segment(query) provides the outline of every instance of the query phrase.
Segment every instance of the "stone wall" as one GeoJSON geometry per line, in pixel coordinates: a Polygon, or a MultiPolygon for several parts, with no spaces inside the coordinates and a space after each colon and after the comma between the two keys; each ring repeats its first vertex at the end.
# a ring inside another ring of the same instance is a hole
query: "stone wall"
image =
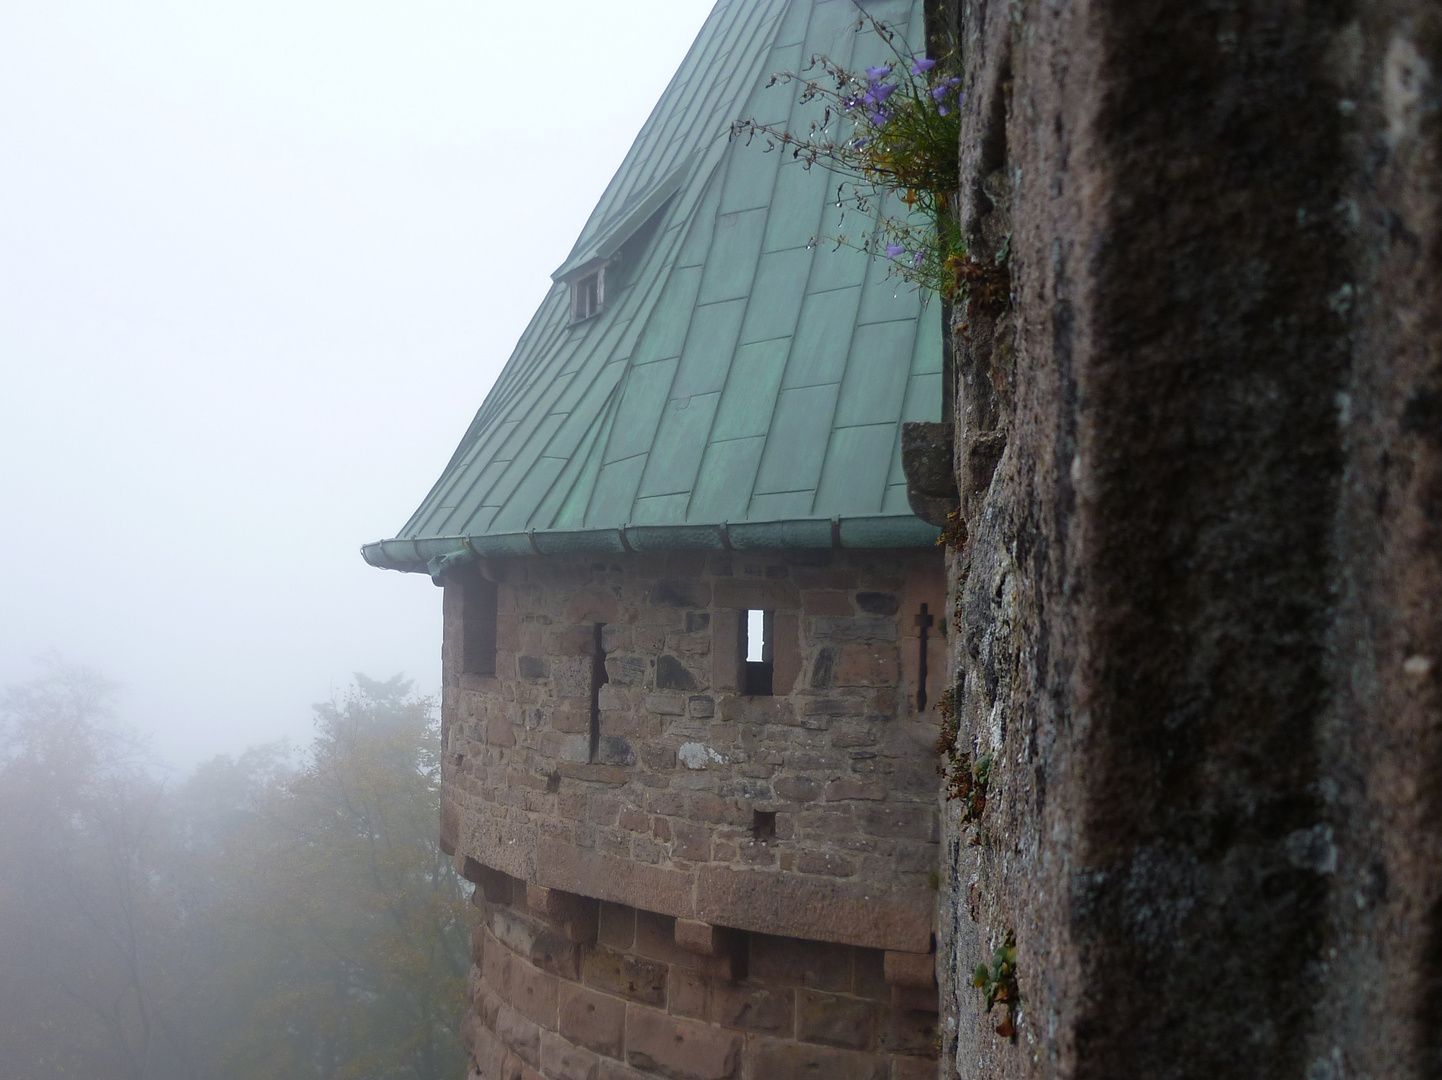
{"type": "MultiPolygon", "coordinates": [[[[942,553],[936,550],[715,553],[519,559],[493,566],[497,611],[495,675],[461,672],[467,595],[483,595],[485,583],[447,585],[443,836],[448,848],[527,882],[729,927],[911,952],[930,952],[936,891],[936,711],[916,709],[921,604],[936,613],[943,602],[942,553]],[[739,622],[748,608],[775,612],[774,695],[746,695],[739,685],[739,622]],[[600,624],[605,680],[594,699],[596,624],[600,624]],[[592,750],[592,704],[599,714],[592,750]]],[[[930,702],[943,686],[944,639],[930,627],[930,702]]]]}
{"type": "Polygon", "coordinates": [[[944,554],[932,550],[669,553],[512,559],[450,576],[445,597],[442,836],[481,909],[465,1036],[484,1079],[617,1080],[645,1075],[700,1080],[758,1080],[796,1076],[865,1080],[916,1080],[934,1074],[937,1049],[934,935],[938,847],[935,702],[945,682],[944,554]],[[749,610],[768,612],[771,694],[747,682],[744,622],[749,610]]]}
{"type": "Polygon", "coordinates": [[[936,1074],[936,1002],[930,959],[923,970],[888,970],[883,951],[739,932],[708,933],[703,940],[670,916],[538,888],[471,863],[465,869],[479,881],[475,900],[482,916],[474,934],[471,1003],[462,1034],[483,1080],[655,1080],[784,1080],[795,1076],[832,1080],[928,1080],[936,1074]]]}
{"type": "Polygon", "coordinates": [[[1442,1077],[1442,298],[1442,16],[1434,2],[1325,3],[969,0],[955,5],[966,68],[960,207],[976,259],[1008,253],[1009,305],[961,304],[955,325],[956,467],[966,534],[950,562],[959,632],[951,640],[964,750],[993,757],[984,812],[947,807],[940,948],[948,1067],[961,1077],[1442,1077]],[[1013,932],[1021,1003],[1010,1033],[1001,1005],[988,1014],[970,975],[1013,932]]]}

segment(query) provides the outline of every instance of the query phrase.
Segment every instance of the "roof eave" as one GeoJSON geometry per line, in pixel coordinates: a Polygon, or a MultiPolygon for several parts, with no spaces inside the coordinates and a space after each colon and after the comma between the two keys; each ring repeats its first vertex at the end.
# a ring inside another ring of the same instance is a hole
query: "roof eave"
{"type": "Polygon", "coordinates": [[[914,516],[880,515],[709,525],[646,526],[628,525],[618,528],[571,531],[533,531],[493,535],[383,540],[361,546],[362,557],[372,566],[412,573],[425,573],[437,579],[453,567],[477,558],[584,553],[619,553],[676,550],[815,549],[839,548],[860,549],[929,547],[937,543],[941,530],[914,516]]]}

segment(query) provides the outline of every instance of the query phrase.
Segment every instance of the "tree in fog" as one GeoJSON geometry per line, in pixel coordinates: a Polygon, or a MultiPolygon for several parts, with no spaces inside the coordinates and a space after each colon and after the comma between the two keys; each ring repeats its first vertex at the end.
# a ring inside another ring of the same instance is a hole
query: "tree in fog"
{"type": "Polygon", "coordinates": [[[163,794],[137,741],[114,728],[111,712],[113,686],[92,671],[52,664],[44,677],[0,694],[0,923],[0,1042],[9,1076],[19,1080],[45,1076],[150,1077],[174,1053],[171,1004],[177,988],[168,959],[180,915],[154,870],[163,794]]]}
{"type": "Polygon", "coordinates": [[[0,1060],[6,1079],[189,1080],[316,1077],[320,1080],[453,1080],[465,1071],[456,1031],[463,1000],[468,918],[460,884],[437,842],[439,735],[431,703],[408,697],[409,683],[360,678],[344,699],[318,707],[316,740],[299,766],[281,746],[262,747],[208,762],[183,784],[166,789],[134,740],[116,731],[110,712],[111,687],[91,672],[55,667],[43,679],[0,695],[0,1060]]]}
{"type": "Polygon", "coordinates": [[[430,702],[408,698],[409,685],[398,677],[382,683],[357,675],[357,686],[340,701],[317,707],[317,734],[304,769],[264,803],[253,830],[231,850],[229,931],[250,950],[230,976],[236,1036],[226,1050],[226,1074],[241,1077],[411,1078],[433,1080],[462,1076],[465,1067],[457,1036],[468,964],[468,911],[458,877],[438,845],[439,731],[430,702]]]}

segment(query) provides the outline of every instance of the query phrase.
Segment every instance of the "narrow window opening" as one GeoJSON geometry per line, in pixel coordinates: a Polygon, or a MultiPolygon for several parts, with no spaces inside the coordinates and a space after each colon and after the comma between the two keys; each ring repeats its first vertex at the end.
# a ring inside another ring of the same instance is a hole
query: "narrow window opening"
{"type": "Polygon", "coordinates": [[[766,842],[776,839],[776,812],[753,811],[753,821],[752,834],[755,841],[766,842]]]}
{"type": "Polygon", "coordinates": [[[593,640],[590,709],[589,742],[589,759],[594,762],[597,758],[600,742],[600,722],[601,716],[600,697],[601,689],[609,680],[605,662],[606,658],[603,641],[604,623],[595,623],[593,629],[593,640]]]}
{"type": "Polygon", "coordinates": [[[753,609],[747,611],[743,626],[745,663],[743,684],[745,693],[749,695],[773,695],[774,649],[774,611],[753,609]]]}
{"type": "Polygon", "coordinates": [[[921,603],[919,612],[914,619],[914,623],[918,629],[918,687],[916,695],[916,707],[918,712],[924,712],[927,706],[928,656],[928,633],[935,621],[934,616],[930,614],[926,603],[921,603]]]}
{"type": "Polygon", "coordinates": [[[496,670],[497,629],[497,585],[493,582],[482,580],[463,585],[462,672],[469,674],[493,676],[496,670]]]}

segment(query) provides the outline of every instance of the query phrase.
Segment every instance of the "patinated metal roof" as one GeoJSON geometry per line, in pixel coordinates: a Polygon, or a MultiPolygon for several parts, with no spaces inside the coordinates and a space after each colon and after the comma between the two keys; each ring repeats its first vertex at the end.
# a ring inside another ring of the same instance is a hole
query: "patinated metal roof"
{"type": "MultiPolygon", "coordinates": [[[[767,85],[775,71],[800,69],[816,53],[859,68],[890,57],[873,32],[858,33],[854,0],[720,0],[606,191],[547,295],[437,483],[395,539],[365,546],[363,553],[375,565],[418,571],[461,555],[690,546],[895,546],[931,543],[937,530],[911,515],[898,450],[901,422],[941,418],[941,306],[887,275],[886,263],[826,239],[860,231],[854,216],[840,223],[835,175],[727,137],[730,123],[744,116],[805,131],[820,106],[799,103],[795,86],[767,85]],[[572,323],[568,280],[606,264],[605,301],[599,315],[572,323]]],[[[865,10],[922,43],[923,0],[866,0],[865,10]]]]}

